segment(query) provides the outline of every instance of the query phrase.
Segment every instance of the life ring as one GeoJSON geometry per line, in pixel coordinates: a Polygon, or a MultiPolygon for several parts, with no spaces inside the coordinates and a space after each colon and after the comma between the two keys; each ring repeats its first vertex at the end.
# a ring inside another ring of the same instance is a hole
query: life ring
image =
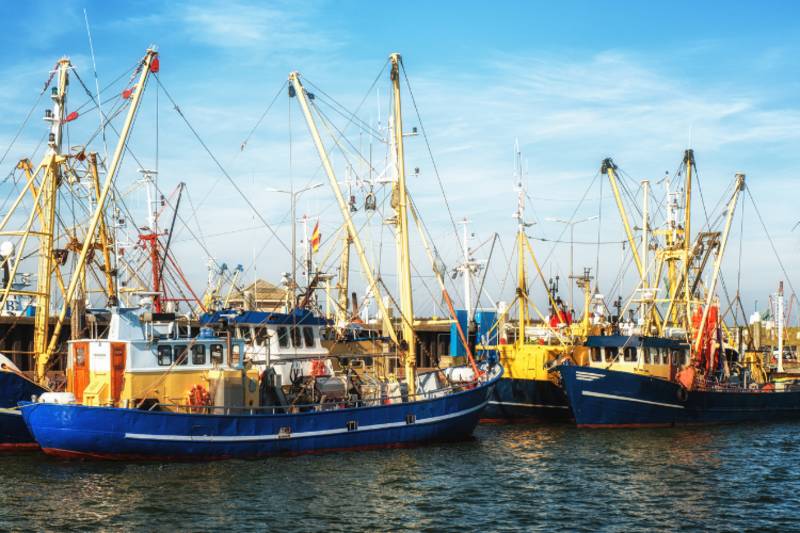
{"type": "Polygon", "coordinates": [[[203,385],[197,384],[190,391],[188,397],[188,404],[193,408],[192,412],[204,412],[208,411],[204,407],[211,405],[211,401],[210,396],[207,390],[203,385]]]}
{"type": "Polygon", "coordinates": [[[682,403],[687,401],[688,397],[688,391],[685,387],[681,386],[679,386],[676,392],[676,394],[678,401],[682,402],[682,403]]]}

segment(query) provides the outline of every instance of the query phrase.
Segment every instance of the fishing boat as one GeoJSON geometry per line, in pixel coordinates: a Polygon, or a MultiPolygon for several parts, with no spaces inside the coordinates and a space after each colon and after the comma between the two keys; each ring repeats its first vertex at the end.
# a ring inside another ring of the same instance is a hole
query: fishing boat
{"type": "Polygon", "coordinates": [[[514,216],[518,223],[515,247],[517,258],[517,285],[515,299],[501,312],[493,329],[499,334],[500,343],[484,343],[480,348],[491,359],[496,359],[504,369],[504,375],[498,382],[481,420],[485,422],[566,422],[572,419],[566,395],[553,368],[566,361],[582,365],[587,357],[581,341],[589,333],[592,297],[589,272],[574,280],[583,291],[585,312],[581,320],[573,323],[572,313],[557,295],[557,287],[554,283],[548,284],[544,277],[535,253],[525,232],[530,225],[525,220],[525,199],[527,194],[522,177],[521,153],[516,150],[517,165],[516,186],[518,196],[517,209],[514,216]],[[542,281],[548,298],[549,310],[547,316],[538,309],[530,297],[525,265],[529,256],[538,276],[542,281]],[[514,307],[518,309],[517,328],[508,328],[507,317],[514,307]],[[531,309],[537,314],[538,323],[533,323],[531,309]]]}
{"type": "Polygon", "coordinates": [[[260,322],[270,354],[270,360],[245,359],[247,341],[234,333],[243,324],[234,319],[215,330],[206,327],[195,337],[180,335],[188,329],[176,317],[151,312],[147,307],[135,309],[112,309],[107,337],[70,342],[68,375],[73,393],[45,393],[34,403],[24,403],[21,410],[26,423],[45,453],[58,456],[106,459],[214,459],[414,445],[431,441],[447,441],[467,438],[472,432],[501,371],[499,366],[482,375],[471,374],[471,369],[415,375],[415,386],[410,389],[403,380],[378,381],[351,361],[340,364],[310,351],[320,352],[322,321],[276,313],[260,322]]]}
{"type": "MultiPolygon", "coordinates": [[[[60,456],[111,459],[216,459],[361,448],[408,446],[427,442],[460,439],[470,436],[503,369],[498,364],[479,368],[470,352],[468,366],[417,373],[408,231],[409,198],[405,180],[400,92],[400,55],[390,55],[393,96],[393,143],[396,178],[393,183],[397,252],[401,287],[399,332],[395,330],[383,297],[375,297],[389,341],[402,365],[374,369],[374,357],[331,356],[319,340],[325,322],[306,309],[264,314],[222,312],[209,316],[199,334],[192,332],[192,324],[170,314],[156,312],[145,299],[139,309],[110,308],[106,336],[71,341],[68,363],[69,393],[44,393],[37,401],[22,404],[22,414],[28,428],[46,453],[60,456]]],[[[289,75],[290,96],[298,100],[343,217],[349,239],[355,249],[370,287],[379,288],[313,117],[311,99],[295,71],[289,75]]],[[[437,277],[452,315],[454,311],[439,270],[437,277]]]]}
{"type": "MultiPolygon", "coordinates": [[[[800,376],[769,372],[761,359],[746,352],[741,335],[724,324],[715,292],[738,198],[745,185],[745,175],[736,174],[731,196],[725,205],[723,232],[702,232],[690,247],[691,175],[695,169],[692,150],[687,150],[683,161],[686,180],[683,203],[685,216],[683,224],[678,224],[675,209],[678,203],[668,197],[666,226],[655,233],[666,238],[663,246],[657,246],[657,276],[650,277],[647,255],[652,243],[648,240],[649,222],[646,199],[644,203],[642,255],[638,255],[616,185],[615,166],[609,159],[604,162],[603,171],[610,176],[640,275],[639,320],[622,323],[609,335],[588,337],[586,344],[591,351],[587,368],[562,363],[558,368],[577,425],[587,427],[640,427],[784,420],[800,418],[800,376]],[[714,267],[703,298],[699,298],[703,269],[714,255],[714,267]],[[656,297],[661,271],[665,272],[667,298],[656,297]]],[[[645,182],[644,193],[647,199],[648,188],[645,182]]]]}
{"type": "Polygon", "coordinates": [[[558,367],[577,425],[583,427],[652,427],[701,424],[719,424],[800,419],[800,380],[769,381],[761,384],[751,380],[749,371],[737,372],[733,378],[721,378],[721,373],[714,371],[706,381],[694,380],[688,385],[680,379],[681,368],[695,368],[687,365],[690,347],[688,343],[670,339],[636,336],[614,335],[610,336],[589,337],[586,345],[590,347],[592,364],[588,367],[566,366],[558,367]]]}

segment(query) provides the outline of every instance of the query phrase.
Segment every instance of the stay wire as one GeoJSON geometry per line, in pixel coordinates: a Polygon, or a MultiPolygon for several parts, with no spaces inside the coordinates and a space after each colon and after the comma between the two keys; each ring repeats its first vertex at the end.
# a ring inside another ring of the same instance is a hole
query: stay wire
{"type": "Polygon", "coordinates": [[[200,144],[225,177],[256,216],[263,224],[283,248],[287,252],[291,254],[291,248],[279,237],[277,233],[261,214],[252,202],[228,173],[206,144],[199,134],[191,124],[180,108],[160,80],[158,75],[154,74],[154,77],[176,111],[200,144]]]}
{"type": "Polygon", "coordinates": [[[414,108],[431,162],[449,218],[451,223],[455,238],[463,256],[465,251],[459,237],[459,233],[443,184],[432,150],[416,101],[407,73],[402,57],[400,63],[402,73],[414,108]]]}
{"type": "Polygon", "coordinates": [[[773,240],[768,230],[763,218],[752,194],[748,186],[745,186],[745,190],[747,191],[747,195],[750,199],[758,218],[765,233],[783,274],[794,296],[796,297],[796,292],[789,276],[783,263],[773,240]]]}

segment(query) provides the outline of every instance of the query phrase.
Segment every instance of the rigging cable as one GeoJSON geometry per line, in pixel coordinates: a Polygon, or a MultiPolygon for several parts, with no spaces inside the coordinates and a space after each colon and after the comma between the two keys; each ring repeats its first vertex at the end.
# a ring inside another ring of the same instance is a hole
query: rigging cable
{"type": "Polygon", "coordinates": [[[434,158],[431,146],[413,93],[402,57],[400,61],[401,68],[412,103],[415,111],[431,162],[442,196],[454,233],[456,242],[458,242],[459,246],[463,255],[465,251],[461,242],[460,242],[458,229],[448,200],[445,191],[441,177],[438,170],[438,167],[434,158]]]}
{"type": "Polygon", "coordinates": [[[228,173],[211,151],[195,129],[188,120],[180,108],[160,80],[159,75],[155,74],[153,76],[156,80],[159,86],[164,92],[176,111],[201,145],[209,156],[248,206],[269,231],[272,235],[287,252],[291,253],[290,247],[282,240],[257,209],[252,202],[228,173]]]}

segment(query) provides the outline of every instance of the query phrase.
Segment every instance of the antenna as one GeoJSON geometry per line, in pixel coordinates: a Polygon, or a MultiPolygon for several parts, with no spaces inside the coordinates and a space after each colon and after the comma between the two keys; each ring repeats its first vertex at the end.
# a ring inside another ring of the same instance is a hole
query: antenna
{"type": "Polygon", "coordinates": [[[100,127],[104,149],[105,161],[108,161],[108,149],[105,131],[105,117],[102,110],[102,105],[100,97],[100,89],[95,56],[87,11],[84,7],[84,16],[88,40],[92,62],[96,93],[95,99],[100,117],[100,127]]]}

